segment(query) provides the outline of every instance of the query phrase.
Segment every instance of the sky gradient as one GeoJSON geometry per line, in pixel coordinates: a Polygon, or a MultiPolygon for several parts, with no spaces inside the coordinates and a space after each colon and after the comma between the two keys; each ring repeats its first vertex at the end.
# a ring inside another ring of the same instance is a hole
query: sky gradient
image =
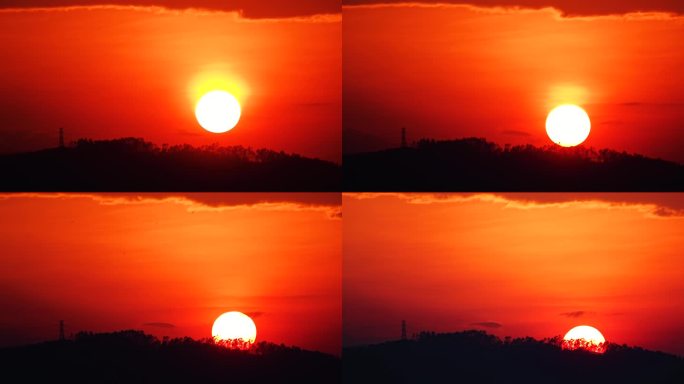
{"type": "Polygon", "coordinates": [[[66,142],[80,138],[105,139],[125,137],[140,137],[157,144],[218,144],[274,149],[339,162],[341,153],[341,17],[339,13],[309,15],[306,11],[279,12],[267,19],[242,17],[239,11],[184,9],[190,2],[171,2],[181,8],[112,5],[38,8],[0,8],[0,116],[0,153],[17,152],[57,146],[59,127],[64,127],[66,142]],[[195,120],[194,107],[201,94],[216,89],[228,90],[242,103],[242,117],[236,128],[226,134],[214,134],[204,131],[195,120]]]}
{"type": "MultiPolygon", "coordinates": [[[[641,13],[572,17],[555,8],[499,8],[452,4],[411,4],[344,6],[343,57],[344,151],[350,153],[399,146],[401,127],[406,127],[409,141],[422,138],[453,139],[465,137],[481,137],[499,144],[532,144],[538,146],[552,144],[545,133],[545,119],[551,108],[564,103],[580,104],[588,113],[592,122],[592,130],[584,146],[622,150],[684,163],[684,107],[684,77],[678,75],[684,62],[684,17],[674,13],[641,13]]],[[[636,6],[623,11],[637,11],[645,2],[632,2],[636,6]]],[[[682,10],[681,2],[667,9],[671,11],[682,10]]],[[[571,2],[590,6],[607,2],[571,2]]]]}
{"type": "Polygon", "coordinates": [[[400,339],[401,320],[406,320],[409,335],[423,331],[450,332],[472,329],[481,329],[499,336],[544,338],[564,334],[573,326],[587,324],[598,328],[610,342],[633,345],[684,355],[684,262],[680,256],[684,245],[684,194],[546,194],[462,195],[344,194],[343,345],[348,346],[400,339]]]}
{"type": "Polygon", "coordinates": [[[336,354],[340,354],[341,306],[341,227],[339,194],[219,194],[165,195],[25,195],[0,196],[0,282],[0,346],[19,345],[58,338],[58,320],[64,320],[67,336],[82,331],[104,332],[126,329],[140,329],[157,336],[210,338],[213,321],[223,312],[238,310],[252,316],[257,326],[257,341],[269,341],[336,354]]]}

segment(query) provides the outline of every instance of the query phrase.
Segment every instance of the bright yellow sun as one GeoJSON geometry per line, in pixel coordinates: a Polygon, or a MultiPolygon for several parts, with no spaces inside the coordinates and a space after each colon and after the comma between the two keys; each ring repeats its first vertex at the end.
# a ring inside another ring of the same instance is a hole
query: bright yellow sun
{"type": "Polygon", "coordinates": [[[234,349],[249,349],[256,339],[256,326],[253,320],[248,316],[243,313],[234,311],[224,313],[217,318],[214,323],[212,329],[212,336],[217,344],[221,344],[234,349]]]}
{"type": "Polygon", "coordinates": [[[548,115],[546,121],[546,130],[549,137],[554,143],[564,147],[570,147],[578,145],[585,141],[590,132],[591,126],[590,120],[588,115],[580,106],[569,104],[564,104],[553,109],[548,115]]]}
{"type": "Polygon", "coordinates": [[[575,350],[576,349],[582,349],[597,353],[601,353],[605,352],[606,346],[604,336],[596,328],[585,325],[581,325],[573,328],[565,334],[562,344],[563,349],[575,350]]]}
{"type": "Polygon", "coordinates": [[[213,133],[224,133],[234,128],[240,120],[241,112],[241,107],[238,101],[234,96],[227,92],[219,90],[215,90],[207,93],[202,96],[197,103],[195,109],[195,113],[198,123],[206,130],[213,133]]]}

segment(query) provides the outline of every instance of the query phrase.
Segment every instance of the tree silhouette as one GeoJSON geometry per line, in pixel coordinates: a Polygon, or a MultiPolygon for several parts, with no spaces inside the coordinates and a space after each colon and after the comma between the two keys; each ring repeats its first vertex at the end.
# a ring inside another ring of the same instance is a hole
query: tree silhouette
{"type": "Polygon", "coordinates": [[[501,339],[482,331],[466,331],[455,333],[437,334],[433,332],[422,332],[413,340],[394,341],[373,345],[344,348],[343,353],[343,379],[345,383],[439,383],[450,382],[483,383],[684,383],[684,359],[672,355],[608,343],[604,354],[599,354],[580,349],[570,350],[561,348],[562,340],[560,336],[539,340],[530,337],[501,339]]]}
{"type": "Polygon", "coordinates": [[[604,353],[608,345],[604,342],[600,343],[595,343],[589,340],[581,339],[571,339],[569,340],[563,340],[560,346],[564,349],[570,350],[574,350],[581,349],[597,353],[604,353]]]}
{"type": "Polygon", "coordinates": [[[188,145],[158,146],[138,138],[123,138],[112,140],[100,140],[80,139],[68,147],[0,156],[0,190],[7,191],[243,191],[334,191],[340,189],[341,177],[341,167],[334,163],[266,149],[253,149],[240,146],[222,147],[216,144],[207,146],[195,147],[188,145]]]}
{"type": "Polygon", "coordinates": [[[344,159],[344,188],[348,191],[550,191],[684,191],[684,165],[606,149],[597,150],[583,146],[564,148],[556,145],[541,147],[526,145],[503,147],[480,138],[466,138],[458,140],[439,141],[427,139],[420,140],[411,147],[391,149],[375,152],[346,155],[344,159]]]}
{"type": "Polygon", "coordinates": [[[245,340],[241,338],[231,339],[222,339],[214,338],[214,343],[225,348],[241,350],[249,350],[254,344],[248,340],[245,340]]]}
{"type": "Polygon", "coordinates": [[[50,342],[27,346],[0,349],[0,380],[5,382],[133,383],[340,383],[341,366],[340,359],[334,356],[266,342],[258,343],[248,351],[231,349],[215,344],[213,339],[195,340],[187,337],[161,340],[140,331],[129,330],[111,333],[79,333],[73,339],[62,342],[50,342]]]}

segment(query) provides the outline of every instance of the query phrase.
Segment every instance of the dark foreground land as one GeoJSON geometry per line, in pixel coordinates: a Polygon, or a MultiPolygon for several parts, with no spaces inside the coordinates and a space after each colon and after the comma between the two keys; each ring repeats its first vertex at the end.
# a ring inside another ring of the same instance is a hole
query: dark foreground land
{"type": "Polygon", "coordinates": [[[197,147],[186,145],[160,147],[138,138],[124,138],[113,140],[95,141],[83,139],[68,147],[48,149],[34,152],[4,155],[0,155],[0,191],[47,191],[51,192],[86,191],[162,191],[166,192],[191,191],[311,192],[340,191],[342,171],[339,165],[331,162],[263,149],[255,150],[238,146],[230,147],[211,146],[197,147]]]}
{"type": "Polygon", "coordinates": [[[374,152],[345,155],[343,183],[346,191],[404,192],[419,191],[433,192],[472,191],[647,191],[684,191],[684,166],[676,163],[605,149],[598,151],[584,147],[564,148],[558,146],[537,148],[531,145],[503,148],[480,137],[446,141],[422,140],[410,147],[391,149],[374,152]]]}
{"type": "Polygon", "coordinates": [[[345,348],[343,352],[343,382],[356,384],[371,383],[571,383],[684,383],[684,359],[672,355],[630,347],[610,344],[603,355],[579,350],[574,351],[562,350],[558,345],[558,338],[539,341],[532,338],[501,340],[482,331],[467,331],[459,333],[444,334],[424,333],[414,340],[397,341],[361,347],[345,348]]]}
{"type": "Polygon", "coordinates": [[[1,381],[8,383],[174,383],[340,383],[341,360],[335,356],[262,342],[256,345],[251,352],[238,351],[215,345],[209,341],[196,341],[188,338],[161,341],[140,331],[124,331],[108,334],[80,334],[72,341],[50,342],[28,346],[0,349],[1,381]]]}

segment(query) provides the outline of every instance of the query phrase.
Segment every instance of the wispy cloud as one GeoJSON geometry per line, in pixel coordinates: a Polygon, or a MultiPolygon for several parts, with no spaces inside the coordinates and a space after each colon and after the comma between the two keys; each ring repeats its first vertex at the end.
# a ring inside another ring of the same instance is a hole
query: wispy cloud
{"type": "Polygon", "coordinates": [[[659,194],[584,194],[580,193],[568,194],[549,193],[533,194],[518,194],[514,193],[504,194],[461,194],[455,193],[451,194],[443,193],[439,194],[409,193],[346,193],[345,197],[362,200],[389,197],[400,199],[410,204],[460,204],[476,202],[500,204],[509,209],[546,209],[550,208],[567,209],[572,208],[633,210],[653,218],[679,218],[684,217],[684,194],[680,198],[671,195],[663,196],[659,194]]]}
{"type": "Polygon", "coordinates": [[[147,322],[149,323],[144,323],[143,326],[150,327],[160,328],[164,328],[168,329],[171,328],[175,328],[175,325],[170,323],[160,322],[147,322]]]}
{"type": "Polygon", "coordinates": [[[577,318],[585,316],[591,314],[593,314],[593,312],[581,311],[573,311],[571,312],[565,312],[560,314],[561,316],[573,318],[577,318]]]}
{"type": "Polygon", "coordinates": [[[339,194],[331,193],[269,193],[261,194],[257,193],[193,194],[123,194],[113,193],[109,194],[81,193],[10,193],[8,194],[0,194],[0,201],[14,199],[59,199],[63,200],[72,199],[90,199],[102,205],[136,205],[159,204],[172,204],[184,206],[190,212],[218,212],[249,209],[268,211],[315,211],[323,213],[330,219],[340,219],[342,215],[342,209],[339,194]]]}
{"type": "Polygon", "coordinates": [[[472,326],[480,327],[489,328],[493,329],[500,328],[503,326],[501,323],[490,321],[486,321],[484,322],[476,322],[469,324],[472,326]]]}
{"type": "Polygon", "coordinates": [[[366,0],[344,0],[342,10],[365,9],[401,8],[443,8],[462,9],[485,14],[527,14],[536,12],[549,14],[558,19],[586,20],[603,19],[646,20],[667,20],[681,18],[684,11],[684,5],[672,3],[670,7],[661,6],[653,6],[652,1],[644,0],[636,4],[629,5],[625,2],[617,2],[607,6],[600,2],[593,3],[568,1],[562,3],[558,2],[554,4],[544,3],[534,0],[507,0],[491,1],[481,4],[476,0],[466,2],[461,0],[415,1],[366,0]]]}
{"type": "MultiPolygon", "coordinates": [[[[0,4],[0,13],[35,13],[89,11],[131,11],[175,15],[189,14],[198,15],[210,15],[219,13],[230,15],[235,21],[254,22],[291,22],[314,23],[341,23],[341,8],[332,4],[308,7],[304,6],[288,9],[286,2],[278,2],[278,6],[267,7],[262,4],[256,8],[247,3],[242,6],[226,3],[222,5],[216,2],[209,4],[188,1],[166,2],[159,1],[158,4],[147,2],[140,4],[134,0],[128,1],[71,1],[65,0],[59,1],[28,0],[23,2],[13,1],[6,1],[0,4]]],[[[259,4],[255,2],[251,4],[259,4]]]]}

